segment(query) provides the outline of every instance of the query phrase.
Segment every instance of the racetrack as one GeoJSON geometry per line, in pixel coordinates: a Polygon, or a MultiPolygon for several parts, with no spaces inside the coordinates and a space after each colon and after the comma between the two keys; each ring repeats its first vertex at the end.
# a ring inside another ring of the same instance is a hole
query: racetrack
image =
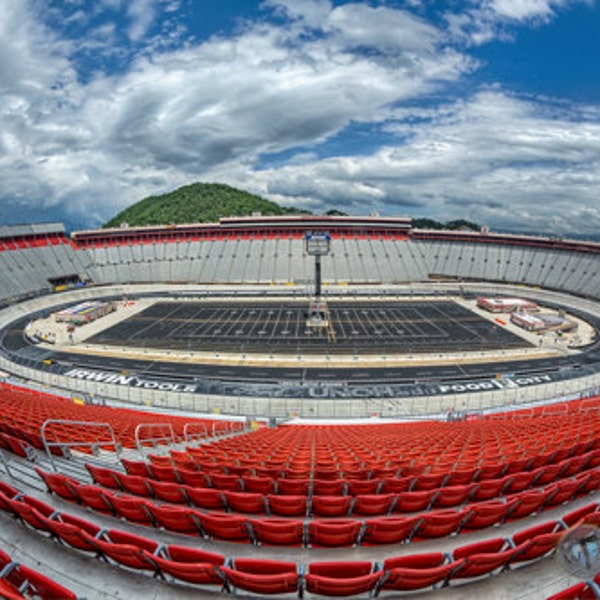
{"type": "MultiPolygon", "coordinates": [[[[22,334],[29,317],[18,320],[2,332],[2,349],[16,362],[87,382],[105,382],[131,387],[211,395],[256,398],[389,398],[418,397],[536,385],[576,378],[596,370],[600,355],[596,343],[575,354],[543,353],[524,338],[497,324],[496,317],[479,315],[462,305],[462,299],[409,297],[380,300],[355,296],[330,302],[332,324],[337,333],[334,344],[318,331],[307,336],[305,316],[309,301],[266,297],[262,302],[253,297],[230,299],[187,299],[175,301],[170,296],[149,299],[146,309],[110,326],[104,325],[82,344],[62,348],[30,344],[22,334]]],[[[598,328],[597,318],[589,316],[591,327],[598,328]]]]}

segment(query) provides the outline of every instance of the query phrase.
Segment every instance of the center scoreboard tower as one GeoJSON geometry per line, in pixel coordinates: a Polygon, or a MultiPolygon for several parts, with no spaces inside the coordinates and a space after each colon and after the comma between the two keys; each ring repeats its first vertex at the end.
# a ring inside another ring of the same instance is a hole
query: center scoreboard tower
{"type": "Polygon", "coordinates": [[[328,340],[335,341],[335,335],[331,324],[329,312],[326,302],[322,297],[322,290],[321,257],[330,255],[331,237],[328,232],[318,233],[309,233],[305,234],[305,246],[307,255],[315,257],[315,286],[314,297],[310,304],[306,324],[308,329],[325,329],[328,340]]]}

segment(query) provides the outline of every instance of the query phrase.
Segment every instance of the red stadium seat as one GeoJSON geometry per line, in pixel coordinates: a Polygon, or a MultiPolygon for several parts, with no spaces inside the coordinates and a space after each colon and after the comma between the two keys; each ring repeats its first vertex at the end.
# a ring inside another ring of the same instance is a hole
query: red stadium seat
{"type": "Polygon", "coordinates": [[[320,479],[314,479],[313,482],[312,493],[316,495],[344,495],[348,484],[347,480],[341,479],[326,480],[320,479]]]}
{"type": "Polygon", "coordinates": [[[256,466],[254,469],[255,476],[260,477],[267,477],[275,480],[276,479],[281,476],[283,466],[256,466]]]}
{"type": "Polygon", "coordinates": [[[313,479],[324,480],[338,480],[340,477],[340,473],[338,469],[334,467],[332,468],[326,468],[315,465],[313,473],[313,479]]]}
{"type": "Polygon", "coordinates": [[[49,491],[66,500],[70,501],[77,502],[78,498],[75,489],[79,484],[77,480],[58,473],[49,473],[35,467],[35,470],[47,485],[49,491]]]}
{"type": "Polygon", "coordinates": [[[559,464],[547,464],[542,466],[541,466],[534,471],[534,475],[532,485],[544,485],[551,482],[555,481],[559,476],[565,465],[559,464]]]}
{"type": "Polygon", "coordinates": [[[198,513],[198,518],[205,534],[213,538],[229,541],[244,542],[251,542],[247,518],[242,516],[225,513],[198,513]]]}
{"type": "Polygon", "coordinates": [[[311,500],[311,512],[315,515],[321,517],[344,517],[349,514],[352,504],[353,497],[349,496],[318,496],[314,495],[311,500]]]}
{"type": "Polygon", "coordinates": [[[307,478],[295,479],[289,479],[281,478],[277,480],[277,493],[283,495],[308,495],[311,480],[307,478]]]}
{"type": "Polygon", "coordinates": [[[97,552],[97,546],[90,541],[89,537],[95,535],[88,532],[88,535],[84,535],[81,528],[73,524],[55,519],[50,519],[48,524],[52,531],[55,537],[65,544],[83,551],[92,552],[97,552]]]}
{"type": "Polygon", "coordinates": [[[576,491],[576,495],[582,495],[596,491],[600,488],[600,469],[594,468],[596,469],[589,470],[575,476],[576,481],[578,482],[578,487],[576,491]]]}
{"type": "Polygon", "coordinates": [[[563,515],[561,519],[562,523],[564,523],[566,527],[571,527],[597,513],[598,513],[600,507],[596,501],[568,512],[563,515]]]}
{"type": "Polygon", "coordinates": [[[43,600],[77,600],[77,595],[68,589],[42,574],[22,564],[12,563],[5,571],[1,577],[4,581],[18,589],[21,597],[28,598],[40,598],[43,600]]]}
{"type": "Polygon", "coordinates": [[[20,437],[0,432],[0,441],[5,449],[16,455],[31,461],[35,461],[35,451],[32,445],[20,437]]]}
{"type": "Polygon", "coordinates": [[[100,467],[87,463],[85,465],[96,484],[105,487],[112,489],[120,490],[122,489],[116,476],[115,471],[104,467],[100,467]]]}
{"type": "Polygon", "coordinates": [[[377,493],[381,484],[381,481],[377,479],[371,480],[349,480],[347,490],[348,494],[354,496],[366,494],[372,495],[377,493]]]}
{"type": "Polygon", "coordinates": [[[5,482],[0,480],[0,493],[3,493],[6,497],[10,498],[14,498],[18,493],[18,490],[12,486],[5,482]]]}
{"type": "Polygon", "coordinates": [[[8,512],[13,513],[11,506],[9,501],[13,498],[6,496],[1,490],[0,492],[0,510],[2,510],[8,512]]]}
{"type": "Polygon", "coordinates": [[[149,511],[157,526],[162,527],[166,530],[173,531],[190,535],[201,535],[202,529],[196,511],[187,507],[164,505],[157,505],[152,503],[148,503],[145,508],[149,511]]]}
{"type": "Polygon", "coordinates": [[[242,477],[244,491],[249,492],[260,493],[266,495],[274,493],[276,489],[275,479],[269,477],[247,476],[242,477]]]}
{"type": "Polygon", "coordinates": [[[153,493],[157,499],[174,504],[188,504],[188,496],[186,492],[187,486],[175,482],[150,480],[148,482],[153,493]]]}
{"type": "Polygon", "coordinates": [[[242,478],[247,475],[251,475],[251,466],[245,465],[235,465],[229,464],[224,467],[224,471],[225,470],[227,474],[232,474],[242,478]]]}
{"type": "Polygon", "coordinates": [[[304,544],[304,522],[297,520],[273,518],[267,519],[251,519],[248,521],[251,528],[253,538],[256,543],[264,545],[301,546],[304,544]]]}
{"type": "Polygon", "coordinates": [[[600,596],[600,588],[594,589],[593,585],[588,582],[579,582],[546,598],[546,600],[597,600],[600,596]]]}
{"type": "Polygon", "coordinates": [[[188,486],[185,486],[185,491],[191,503],[197,507],[209,510],[221,510],[225,508],[225,503],[222,492],[220,490],[209,488],[196,488],[188,486]]]}
{"type": "Polygon", "coordinates": [[[112,495],[109,499],[113,507],[115,515],[131,522],[146,525],[154,525],[154,520],[147,507],[149,503],[142,498],[131,496],[126,496],[112,495]]]}
{"type": "Polygon", "coordinates": [[[407,477],[398,478],[394,477],[389,477],[381,479],[381,484],[380,493],[393,493],[397,494],[403,492],[409,491],[411,488],[415,478],[407,477]]]}
{"type": "Polygon", "coordinates": [[[155,567],[153,562],[149,560],[147,554],[152,554],[159,548],[157,543],[144,537],[112,529],[103,533],[97,537],[93,537],[82,530],[82,535],[87,538],[91,545],[95,546],[97,550],[105,558],[109,558],[119,564],[133,569],[155,571],[155,567]]]}
{"type": "Polygon", "coordinates": [[[464,509],[460,511],[448,510],[442,510],[423,513],[421,521],[414,537],[417,538],[434,538],[447,536],[460,531],[469,514],[469,509],[464,509]]]}
{"type": "Polygon", "coordinates": [[[127,474],[132,475],[148,478],[152,477],[152,474],[148,464],[143,461],[136,461],[124,458],[121,458],[121,462],[127,474]]]}
{"type": "Polygon", "coordinates": [[[178,475],[182,482],[184,484],[191,487],[197,487],[202,488],[207,487],[211,487],[211,482],[210,477],[208,474],[193,470],[184,469],[178,468],[178,475]]]}
{"type": "Polygon", "coordinates": [[[519,502],[516,497],[505,502],[501,500],[494,500],[466,505],[469,512],[466,520],[463,524],[463,529],[469,530],[472,529],[480,529],[489,527],[503,523],[510,512],[519,502]]]}
{"type": "Polygon", "coordinates": [[[566,502],[572,500],[578,490],[580,482],[575,479],[564,479],[549,485],[546,489],[550,491],[550,493],[545,503],[545,507],[552,506],[557,506],[566,502]]]}
{"type": "Polygon", "coordinates": [[[359,534],[362,527],[362,522],[351,519],[325,519],[309,521],[308,528],[309,542],[312,547],[344,547],[353,546],[357,544],[359,534]]]}
{"type": "Polygon", "coordinates": [[[154,494],[150,485],[151,480],[146,477],[115,472],[114,476],[116,477],[122,490],[133,495],[151,498],[154,494]]]}
{"type": "Polygon", "coordinates": [[[26,597],[20,593],[18,588],[8,581],[7,581],[0,576],[0,598],[7,600],[26,600],[26,597]]]}
{"type": "Polygon", "coordinates": [[[16,586],[2,578],[0,574],[0,598],[5,598],[5,600],[25,600],[25,596],[23,596],[16,586]]]}
{"type": "Polygon", "coordinates": [[[504,476],[505,484],[503,491],[504,494],[510,494],[523,491],[531,487],[533,481],[535,476],[535,472],[529,471],[525,471],[504,476]]]}
{"type": "Polygon", "coordinates": [[[25,502],[18,500],[9,499],[8,502],[12,508],[12,512],[24,523],[37,530],[49,533],[53,533],[51,526],[48,525],[49,515],[45,515],[25,502]]]}
{"type": "Polygon", "coordinates": [[[361,545],[383,544],[393,544],[411,540],[413,535],[421,521],[420,516],[411,516],[409,517],[391,517],[368,519],[365,522],[365,526],[361,541],[361,545]]]}
{"type": "Polygon", "coordinates": [[[447,476],[443,483],[443,487],[446,487],[458,485],[467,485],[475,481],[475,479],[479,473],[479,469],[475,467],[467,469],[457,470],[450,471],[447,476]]]}
{"type": "Polygon", "coordinates": [[[372,564],[367,561],[340,561],[338,562],[330,562],[310,563],[305,578],[306,590],[311,593],[328,596],[346,596],[369,593],[373,591],[383,576],[383,571],[372,571],[372,564]]]}
{"type": "Polygon", "coordinates": [[[217,473],[213,473],[211,476],[211,481],[214,488],[221,490],[238,491],[242,491],[242,480],[238,475],[232,474],[217,473]]]}
{"type": "Polygon", "coordinates": [[[445,480],[448,476],[448,473],[434,473],[432,474],[423,474],[417,477],[414,482],[413,486],[411,489],[415,491],[420,491],[436,489],[441,487],[445,480]]]}
{"type": "Polygon", "coordinates": [[[553,552],[556,548],[565,531],[563,524],[558,521],[550,521],[516,532],[512,537],[512,541],[517,550],[510,560],[509,564],[529,562],[547,555],[553,552]]]}
{"type": "Polygon", "coordinates": [[[114,509],[110,500],[114,494],[94,484],[90,484],[88,485],[80,485],[75,489],[79,502],[84,506],[88,507],[92,510],[107,514],[114,514],[114,509]]]}
{"type": "Polygon", "coordinates": [[[551,491],[547,490],[531,490],[514,495],[517,501],[511,509],[507,516],[509,520],[522,518],[539,512],[544,506],[550,495],[551,491]]]}
{"type": "Polygon", "coordinates": [[[471,484],[461,484],[450,486],[446,486],[439,489],[439,493],[434,498],[433,506],[437,508],[444,508],[461,505],[468,501],[474,490],[478,485],[473,483],[471,484]]]}
{"type": "Polygon", "coordinates": [[[491,574],[495,571],[506,568],[510,560],[518,550],[503,538],[494,538],[459,547],[454,550],[452,556],[455,561],[462,561],[460,565],[450,576],[450,580],[478,577],[491,574]]]}
{"type": "Polygon", "coordinates": [[[488,463],[490,464],[485,464],[479,467],[476,480],[477,482],[481,482],[489,480],[501,480],[504,475],[507,468],[507,463],[488,463]]]}
{"type": "Polygon", "coordinates": [[[225,557],[219,554],[195,548],[171,544],[161,548],[157,552],[151,553],[146,550],[142,550],[145,559],[154,565],[155,569],[163,575],[167,574],[177,580],[198,584],[222,585],[223,581],[216,568],[218,566],[222,566],[225,562],[225,557]]]}
{"type": "Polygon", "coordinates": [[[399,513],[410,513],[428,510],[435,500],[439,490],[425,490],[423,491],[411,491],[403,492],[397,495],[393,511],[399,513]]]}
{"type": "Polygon", "coordinates": [[[303,495],[276,495],[270,494],[266,496],[268,513],[280,516],[292,517],[301,516],[306,516],[308,499],[303,495]]]}
{"type": "Polygon", "coordinates": [[[250,514],[262,514],[266,513],[265,498],[263,494],[252,492],[240,492],[224,491],[223,494],[228,509],[232,512],[238,512],[250,514]]]}
{"type": "Polygon", "coordinates": [[[585,454],[578,456],[572,456],[559,463],[563,465],[564,469],[561,473],[561,477],[570,477],[578,474],[582,472],[585,468],[587,463],[591,457],[585,454]]]}
{"type": "Polygon", "coordinates": [[[52,520],[58,520],[77,527],[81,530],[86,532],[93,536],[98,535],[103,529],[95,523],[78,516],[67,513],[54,513],[52,520]]]}
{"type": "Polygon", "coordinates": [[[503,479],[487,479],[477,483],[475,488],[471,496],[471,501],[484,501],[498,498],[501,494],[507,482],[503,479]]]}
{"type": "Polygon", "coordinates": [[[390,494],[360,494],[355,497],[352,507],[352,511],[354,515],[366,516],[379,515],[387,515],[392,508],[396,498],[394,494],[388,493],[390,494]]]}
{"type": "Polygon", "coordinates": [[[408,591],[417,590],[443,584],[462,563],[462,561],[450,561],[445,553],[437,552],[433,552],[390,558],[385,561],[383,567],[385,574],[379,589],[398,591],[408,591]]]}
{"type": "Polygon", "coordinates": [[[264,559],[244,558],[239,558],[234,560],[231,568],[224,566],[220,567],[220,572],[224,575],[227,586],[265,595],[278,594],[285,594],[297,592],[299,580],[296,563],[290,562],[264,559]]]}
{"type": "MultiPolygon", "coordinates": [[[[174,483],[181,483],[178,471],[172,464],[153,464],[148,465],[153,478],[158,481],[174,483]]],[[[170,457],[164,457],[168,459],[166,462],[170,463],[170,457]]]]}

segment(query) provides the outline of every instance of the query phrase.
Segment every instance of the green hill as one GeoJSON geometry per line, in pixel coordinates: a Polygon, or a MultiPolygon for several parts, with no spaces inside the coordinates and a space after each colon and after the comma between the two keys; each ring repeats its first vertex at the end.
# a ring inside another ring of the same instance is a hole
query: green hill
{"type": "MultiPolygon", "coordinates": [[[[274,216],[290,214],[311,214],[306,211],[299,211],[293,208],[282,207],[261,197],[224,184],[214,183],[193,183],[168,193],[143,199],[119,213],[104,225],[105,228],[118,227],[124,222],[133,227],[138,226],[180,224],[207,222],[218,222],[221,217],[249,216],[257,212],[264,216],[274,216]]],[[[421,229],[479,230],[479,225],[463,220],[457,220],[444,223],[425,218],[416,218],[412,220],[412,228],[421,229]]],[[[336,209],[332,209],[323,214],[330,216],[343,216],[347,214],[336,209]]]]}
{"type": "Polygon", "coordinates": [[[224,184],[212,183],[194,183],[162,195],[148,197],[122,211],[105,224],[104,228],[119,227],[123,223],[133,226],[162,225],[207,222],[216,222],[222,217],[249,216],[258,211],[264,216],[298,214],[302,212],[292,208],[286,208],[260,197],[224,184]]]}
{"type": "Polygon", "coordinates": [[[427,218],[414,218],[412,221],[412,227],[416,229],[423,229],[446,230],[458,231],[462,230],[467,231],[480,231],[481,226],[475,223],[462,219],[445,222],[441,222],[427,218]]]}

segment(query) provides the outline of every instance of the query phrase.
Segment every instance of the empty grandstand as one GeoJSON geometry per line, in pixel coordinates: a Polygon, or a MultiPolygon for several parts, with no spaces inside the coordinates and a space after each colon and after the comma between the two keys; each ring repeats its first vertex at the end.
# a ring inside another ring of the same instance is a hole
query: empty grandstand
{"type": "Polygon", "coordinates": [[[585,546],[591,568],[577,570],[569,539],[598,525],[600,474],[599,400],[600,244],[526,236],[414,230],[409,219],[369,217],[255,216],[199,225],[113,229],[67,234],[60,224],[7,227],[0,232],[0,329],[0,596],[11,598],[143,598],[283,595],[287,597],[376,596],[395,598],[427,592],[448,600],[484,594],[497,598],[598,597],[594,547],[585,546]],[[328,235],[331,251],[321,262],[323,289],[333,334],[306,326],[314,282],[314,257],[307,255],[305,240],[308,233],[328,235]],[[560,336],[539,336],[495,314],[495,306],[512,306],[513,317],[526,318],[526,306],[542,309],[531,317],[567,314],[578,327],[560,336]],[[117,309],[92,323],[84,314],[110,306],[117,309]]]}

